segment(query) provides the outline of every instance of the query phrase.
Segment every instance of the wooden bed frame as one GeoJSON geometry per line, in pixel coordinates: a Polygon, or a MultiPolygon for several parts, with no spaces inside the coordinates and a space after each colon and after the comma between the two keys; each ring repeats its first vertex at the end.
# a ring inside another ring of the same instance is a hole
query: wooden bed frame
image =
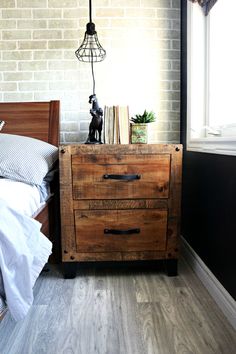
{"type": "MultiPolygon", "coordinates": [[[[51,101],[49,102],[9,102],[11,103],[0,102],[0,120],[6,121],[5,122],[2,133],[21,135],[36,138],[44,141],[56,146],[59,144],[59,123],[60,101],[51,101]]],[[[59,244],[59,232],[60,228],[59,209],[59,174],[57,174],[51,186],[53,194],[46,204],[38,213],[34,218],[43,224],[41,230],[53,243],[53,252],[50,261],[55,262],[59,262],[60,253],[59,244]]]]}

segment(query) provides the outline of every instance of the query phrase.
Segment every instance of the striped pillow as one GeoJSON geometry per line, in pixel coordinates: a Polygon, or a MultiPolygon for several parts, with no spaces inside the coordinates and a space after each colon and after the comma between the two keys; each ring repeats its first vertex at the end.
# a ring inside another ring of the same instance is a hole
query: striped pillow
{"type": "Polygon", "coordinates": [[[58,148],[50,144],[37,139],[21,136],[9,134],[0,134],[0,176],[18,181],[24,182],[30,184],[41,185],[46,174],[52,167],[58,156],[58,148]]]}

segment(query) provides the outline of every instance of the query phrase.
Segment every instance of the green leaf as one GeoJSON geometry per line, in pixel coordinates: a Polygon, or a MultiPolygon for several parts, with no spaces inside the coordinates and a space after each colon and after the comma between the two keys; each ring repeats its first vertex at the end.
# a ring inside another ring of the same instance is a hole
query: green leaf
{"type": "Polygon", "coordinates": [[[143,113],[144,114],[137,114],[133,117],[131,117],[131,122],[132,122],[136,124],[143,123],[147,123],[154,122],[156,120],[155,113],[151,111],[149,112],[146,111],[146,108],[143,113]]]}

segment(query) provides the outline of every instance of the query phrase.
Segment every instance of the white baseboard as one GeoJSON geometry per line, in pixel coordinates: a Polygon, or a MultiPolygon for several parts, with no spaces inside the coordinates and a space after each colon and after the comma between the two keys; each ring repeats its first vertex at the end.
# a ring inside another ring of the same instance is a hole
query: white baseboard
{"type": "Polygon", "coordinates": [[[181,237],[182,243],[182,255],[183,257],[193,270],[202,282],[218,305],[234,329],[236,329],[236,301],[232,297],[217,279],[214,275],[206,265],[183,237],[181,237]]]}

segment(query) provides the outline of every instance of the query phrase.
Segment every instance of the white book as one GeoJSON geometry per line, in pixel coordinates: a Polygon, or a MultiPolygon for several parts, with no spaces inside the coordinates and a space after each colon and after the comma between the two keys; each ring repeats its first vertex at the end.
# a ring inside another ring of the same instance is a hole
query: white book
{"type": "Polygon", "coordinates": [[[129,107],[127,106],[119,106],[119,110],[118,108],[119,114],[118,112],[119,118],[119,128],[120,140],[120,144],[129,144],[130,129],[129,112],[129,107]]]}
{"type": "Polygon", "coordinates": [[[118,106],[113,106],[114,118],[114,144],[119,144],[119,117],[118,106]]]}
{"type": "Polygon", "coordinates": [[[108,130],[109,138],[109,144],[114,144],[114,111],[113,106],[110,106],[109,109],[109,132],[108,130]]]}

